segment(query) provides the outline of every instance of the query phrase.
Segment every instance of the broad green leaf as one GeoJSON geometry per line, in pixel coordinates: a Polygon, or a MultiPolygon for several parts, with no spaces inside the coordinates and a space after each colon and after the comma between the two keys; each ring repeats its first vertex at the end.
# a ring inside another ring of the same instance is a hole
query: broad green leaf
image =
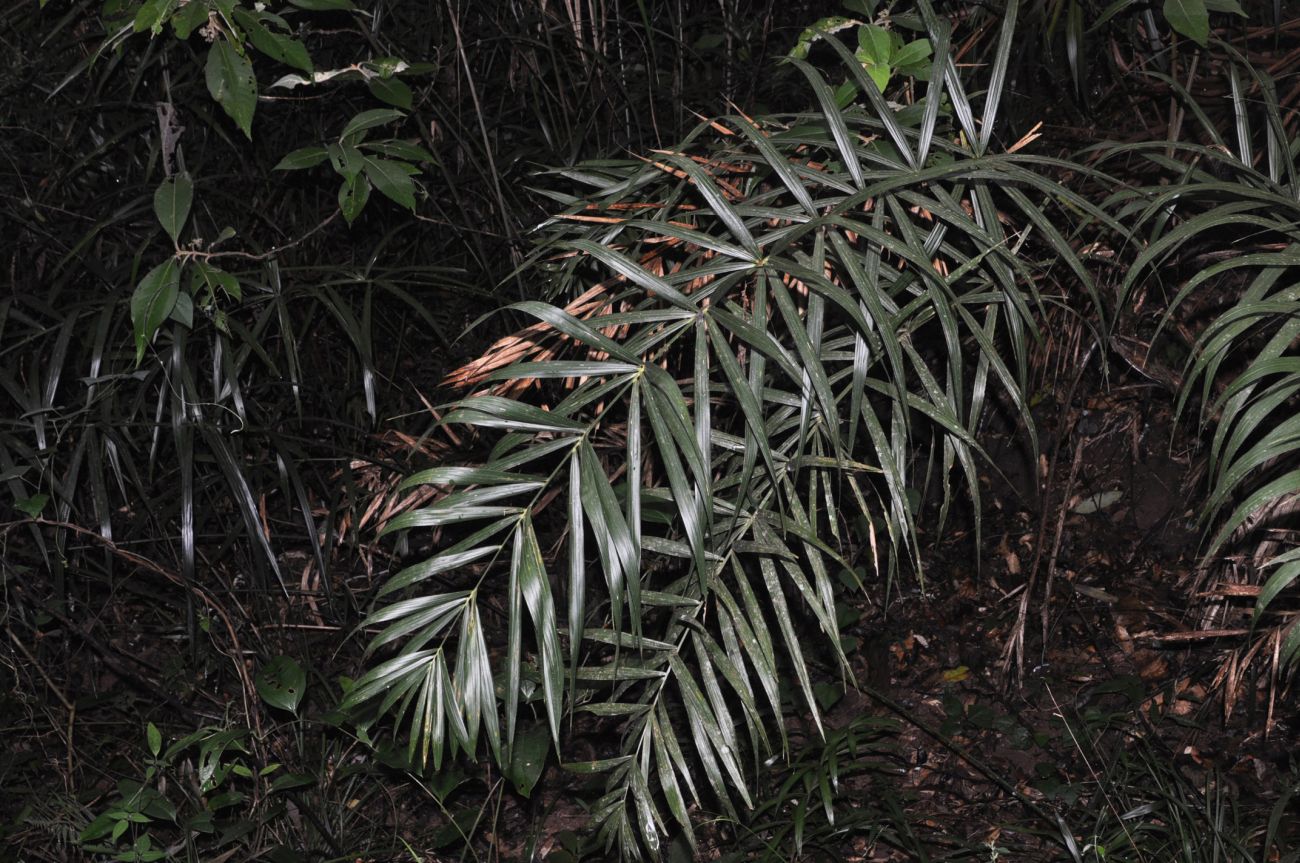
{"type": "Polygon", "coordinates": [[[895,68],[902,69],[917,64],[929,63],[932,53],[932,46],[928,40],[918,39],[904,45],[891,59],[891,63],[895,68]]]}
{"type": "Polygon", "coordinates": [[[406,116],[403,112],[391,109],[373,109],[359,113],[348,122],[340,134],[340,141],[355,144],[363,132],[376,127],[399,121],[406,116]]]}
{"type": "Polygon", "coordinates": [[[1209,33],[1209,22],[1206,0],[1165,0],[1163,6],[1164,16],[1175,31],[1193,40],[1203,47],[1207,45],[1209,33]]]}
{"type": "Polygon", "coordinates": [[[888,66],[891,61],[892,50],[890,32],[881,27],[873,24],[861,26],[858,30],[858,38],[859,46],[857,54],[860,61],[867,65],[877,64],[888,66]]]}
{"type": "Polygon", "coordinates": [[[146,727],[146,732],[147,744],[151,755],[157,757],[161,751],[162,739],[161,733],[153,722],[149,722],[146,727]]]}
{"type": "Polygon", "coordinates": [[[171,18],[171,23],[176,36],[183,41],[188,40],[193,31],[204,25],[208,20],[210,8],[207,0],[191,0],[179,8],[171,18]]]}
{"type": "Polygon", "coordinates": [[[176,303],[179,290],[180,266],[174,257],[153,268],[140,282],[133,293],[131,301],[131,314],[134,330],[137,364],[142,360],[147,346],[153,339],[160,325],[167,319],[176,303]]]}
{"type": "Polygon", "coordinates": [[[242,289],[236,277],[200,259],[196,259],[191,266],[190,291],[192,295],[199,297],[203,303],[216,302],[218,289],[236,303],[242,299],[242,289]],[[207,296],[200,297],[201,292],[207,296]]]}
{"type": "Polygon", "coordinates": [[[419,169],[405,162],[393,160],[372,158],[363,156],[363,165],[366,176],[377,190],[394,202],[413,212],[415,208],[414,182],[412,177],[419,173],[419,169]]]}
{"type": "Polygon", "coordinates": [[[1205,5],[1208,11],[1212,12],[1228,14],[1234,14],[1244,18],[1249,17],[1237,0],[1205,0],[1205,5]]]}
{"type": "Polygon", "coordinates": [[[411,88],[403,81],[396,77],[385,78],[379,77],[369,78],[367,83],[370,91],[374,96],[384,102],[409,111],[412,107],[413,101],[413,94],[411,88]]]}
{"type": "Polygon", "coordinates": [[[206,64],[205,75],[208,90],[211,95],[222,107],[251,141],[251,126],[257,102],[257,83],[252,67],[247,58],[241,56],[233,45],[224,39],[219,39],[209,50],[206,64]]]}
{"type": "Polygon", "coordinates": [[[233,15],[255,48],[265,55],[310,74],[314,71],[313,64],[305,47],[300,41],[266,27],[264,23],[265,13],[255,14],[240,6],[235,6],[233,15]]]}
{"type": "Polygon", "coordinates": [[[891,67],[887,64],[864,64],[865,71],[879,90],[883,92],[888,85],[892,72],[891,67]]]}
{"type": "Polygon", "coordinates": [[[364,167],[363,155],[356,147],[349,143],[330,143],[326,149],[327,154],[333,168],[345,181],[352,182],[360,175],[364,167]]]}
{"type": "Polygon", "coordinates": [[[193,185],[188,173],[183,172],[175,176],[165,179],[156,190],[153,201],[155,214],[159,222],[175,244],[179,244],[179,235],[189,215],[193,198],[193,185]]]}
{"type": "Polygon", "coordinates": [[[138,33],[147,30],[154,36],[159,35],[167,18],[177,5],[178,0],[146,0],[137,13],[133,23],[133,30],[138,33]]]}
{"type": "Polygon", "coordinates": [[[175,303],[169,315],[169,319],[175,321],[188,329],[193,329],[193,301],[190,295],[184,292],[178,292],[175,303]]]}
{"type": "Polygon", "coordinates": [[[545,723],[535,723],[516,736],[509,763],[505,772],[517,791],[527,799],[540,778],[550,750],[551,736],[545,723]]]}
{"type": "Polygon", "coordinates": [[[257,674],[254,681],[259,696],[269,705],[295,714],[303,697],[306,685],[306,675],[304,669],[294,659],[281,654],[268,662],[257,674]]]}
{"type": "Polygon", "coordinates": [[[364,209],[369,197],[370,189],[370,182],[365,176],[357,176],[350,181],[346,180],[341,184],[338,195],[339,208],[350,226],[364,209]]]}

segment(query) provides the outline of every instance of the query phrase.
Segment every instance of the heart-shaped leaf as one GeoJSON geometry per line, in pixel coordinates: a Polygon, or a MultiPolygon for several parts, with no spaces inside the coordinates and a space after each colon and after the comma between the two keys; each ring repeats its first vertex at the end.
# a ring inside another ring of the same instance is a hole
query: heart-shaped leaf
{"type": "Polygon", "coordinates": [[[49,495],[41,493],[30,497],[15,501],[15,508],[29,517],[34,519],[39,517],[42,511],[49,502],[49,495]]]}
{"type": "Polygon", "coordinates": [[[269,705],[295,714],[303,696],[306,684],[306,676],[302,667],[289,656],[279,655],[264,666],[255,678],[255,686],[260,697],[269,705]]]}
{"type": "Polygon", "coordinates": [[[507,775],[522,796],[529,797],[541,775],[550,749],[550,735],[546,723],[537,723],[516,734],[507,775]]]}
{"type": "Polygon", "coordinates": [[[1209,33],[1208,11],[1205,0],[1166,0],[1163,7],[1164,15],[1174,30],[1203,46],[1207,44],[1209,33]]]}

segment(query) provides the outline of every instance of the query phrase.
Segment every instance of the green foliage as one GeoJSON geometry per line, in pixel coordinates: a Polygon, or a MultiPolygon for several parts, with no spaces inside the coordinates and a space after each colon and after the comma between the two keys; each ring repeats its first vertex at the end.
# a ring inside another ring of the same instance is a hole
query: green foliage
{"type": "MultiPolygon", "coordinates": [[[[1252,532],[1285,523],[1288,502],[1300,491],[1300,438],[1296,436],[1295,395],[1300,389],[1295,340],[1300,328],[1300,301],[1296,280],[1300,270],[1300,208],[1297,204],[1298,181],[1292,155],[1300,144],[1285,134],[1272,78],[1247,64],[1231,47],[1223,46],[1235,62],[1226,71],[1233,97],[1235,140],[1225,139],[1184,89],[1177,91],[1210,140],[1210,144],[1129,145],[1107,148],[1107,158],[1137,156],[1151,163],[1168,182],[1120,192],[1110,201],[1115,213],[1147,239],[1121,287],[1121,303],[1126,305],[1138,286],[1191,253],[1216,261],[1188,274],[1175,292],[1160,326],[1166,327],[1189,300],[1202,291],[1227,284],[1240,286],[1233,302],[1200,333],[1191,349],[1178,406],[1180,413],[1198,403],[1201,424],[1213,430],[1209,452],[1209,492],[1201,523],[1212,532],[1205,550],[1207,564],[1252,532]],[[1253,85],[1253,98],[1241,78],[1243,71],[1253,85]],[[1260,170],[1253,166],[1261,142],[1260,170]],[[1241,248],[1242,237],[1254,248],[1241,248]],[[1170,150],[1184,159],[1169,158],[1170,150]]],[[[1300,575],[1296,551],[1265,543],[1253,555],[1268,574],[1255,605],[1253,625],[1261,625],[1278,596],[1300,575]]],[[[1286,631],[1277,654],[1284,665],[1300,658],[1300,630],[1293,621],[1279,625],[1286,631]]]]}
{"type": "Polygon", "coordinates": [[[255,679],[255,685],[258,693],[266,703],[273,707],[292,713],[296,713],[304,695],[306,684],[306,672],[295,660],[287,656],[281,655],[274,658],[259,671],[255,679]]]}
{"type": "MultiPolygon", "coordinates": [[[[1135,0],[1112,0],[1104,3],[1087,0],[1053,0],[1035,8],[1026,31],[1041,39],[1047,73],[1070,79],[1078,106],[1088,111],[1097,94],[1093,90],[1121,83],[1126,75],[1113,58],[1123,55],[1141,59],[1140,67],[1167,70],[1175,34],[1191,40],[1202,49],[1208,44],[1212,12],[1220,26],[1248,17],[1236,0],[1164,0],[1157,11],[1152,4],[1135,0]]],[[[1028,51],[1024,62],[1031,64],[1038,51],[1028,51]]]]}
{"type": "Polygon", "coordinates": [[[359,113],[345,125],[337,141],[326,147],[315,146],[297,149],[288,154],[275,166],[275,170],[297,170],[315,167],[328,159],[334,170],[343,180],[338,193],[339,207],[349,225],[355,221],[365,207],[371,188],[376,188],[386,197],[413,213],[416,207],[416,188],[414,178],[420,171],[412,162],[435,162],[436,157],[413,141],[393,139],[366,141],[372,129],[400,121],[405,116],[402,112],[390,109],[376,109],[359,113]]]}
{"type": "Polygon", "coordinates": [[[81,830],[79,840],[87,853],[113,855],[114,859],[144,863],[168,858],[166,848],[156,847],[154,831],[180,829],[184,846],[193,850],[202,837],[227,836],[209,848],[219,852],[228,842],[238,848],[238,837],[248,831],[239,829],[229,810],[246,802],[254,786],[281,769],[279,764],[271,764],[255,773],[249,762],[248,731],[241,729],[202,728],[162,749],[162,734],[151,722],[145,731],[149,756],[142,780],[121,779],[108,805],[81,830]]]}
{"type": "MultiPolygon", "coordinates": [[[[852,649],[839,635],[844,586],[922,572],[922,543],[965,498],[980,529],[977,430],[995,396],[1028,424],[1024,392],[1045,283],[1082,286],[1102,336],[1127,313],[1136,290],[1182,256],[1231,251],[1218,237],[1232,231],[1270,244],[1184,275],[1170,313],[1214,279],[1242,278],[1242,300],[1200,335],[1182,403],[1212,426],[1212,554],[1285,512],[1296,493],[1296,222],[1295,152],[1271,78],[1240,63],[1228,70],[1235,135],[1225,135],[1188,99],[1209,146],[1172,142],[1109,151],[1146,160],[1164,181],[1133,189],[1075,164],[1007,150],[1001,136],[1021,4],[1002,7],[976,72],[958,72],[948,21],[863,0],[803,31],[779,74],[766,75],[753,36],[776,18],[715,12],[713,3],[604,4],[613,16],[569,19],[519,3],[356,6],[349,1],[111,0],[25,23],[62,57],[20,56],[17,93],[49,93],[8,161],[23,166],[21,193],[5,197],[19,284],[0,304],[0,480],[22,521],[6,524],[5,623],[51,644],[51,612],[100,627],[99,609],[136,590],[157,605],[167,640],[184,631],[192,652],[273,657],[234,676],[248,716],[167,740],[146,724],[142,779],[120,779],[79,823],[84,852],[153,861],[180,847],[192,858],[375,848],[332,839],[352,827],[352,803],[384,793],[385,769],[403,772],[446,816],[434,846],[470,848],[486,812],[466,759],[493,758],[506,781],[480,795],[515,793],[542,806],[545,769],[557,763],[604,786],[591,803],[598,843],[564,842],[555,859],[691,855],[702,811],[755,838],[732,855],[799,854],[866,828],[920,858],[898,799],[854,813],[835,803],[840,779],[875,779],[890,729],[863,718],[836,729],[823,722],[852,649]],[[367,437],[378,426],[395,430],[452,361],[448,346],[493,299],[498,282],[518,294],[507,315],[539,322],[535,337],[487,353],[485,391],[449,406],[469,462],[414,473],[398,491],[421,503],[386,524],[410,562],[384,584],[367,619],[371,663],[344,698],[360,722],[356,742],[308,724],[327,674],[295,662],[258,616],[308,598],[335,627],[365,601],[371,553],[340,567],[335,555],[363,544],[386,490],[373,465],[406,470],[367,437]],[[1104,299],[1077,254],[1076,225],[1140,240],[1117,302],[1104,299]],[[688,131],[689,107],[716,104],[719,92],[747,107],[769,97],[781,109],[723,116],[688,131]],[[1121,188],[1103,209],[1057,179],[1121,188]],[[534,254],[519,268],[543,196],[562,210],[537,230],[534,254]],[[594,753],[575,747],[576,726],[605,733],[594,753]],[[649,158],[577,159],[658,147],[649,158]]],[[[1133,828],[1170,831],[1149,858],[1196,846],[1192,796],[1165,765],[1142,764],[1107,783],[1141,790],[1126,813],[1102,812],[1074,855],[1122,859],[1133,828]]],[[[1034,6],[1046,39],[1063,36],[1078,91],[1084,91],[1083,41],[1122,33],[1156,64],[1168,47],[1146,4],[1034,6]]],[[[1274,615],[1300,575],[1300,550],[1269,548],[1254,616],[1289,661],[1300,655],[1300,628],[1274,615]]],[[[1232,0],[1168,0],[1164,23],[1206,46],[1212,14],[1243,14],[1232,0]]],[[[950,727],[1013,732],[987,705],[947,700],[950,727]]],[[[1079,784],[1042,785],[1067,805],[1087,798],[1079,784]]],[[[1183,100],[1178,79],[1155,72],[1183,100]]]]}
{"type": "MultiPolygon", "coordinates": [[[[1106,223],[1110,219],[1045,176],[1064,163],[990,151],[998,92],[973,105],[947,53],[947,26],[931,17],[935,61],[925,104],[911,126],[885,104],[859,60],[834,36],[824,36],[869,104],[842,110],[821,71],[793,57],[821,111],[763,119],[727,115],[701,127],[653,162],[603,162],[572,173],[588,187],[566,214],[635,212],[588,223],[560,216],[546,224],[544,255],[531,273],[546,277],[554,304],[527,300],[512,308],[543,323],[547,336],[488,361],[497,390],[454,402],[444,419],[490,437],[492,452],[482,464],[436,467],[409,477],[404,486],[444,489],[433,503],[393,519],[387,531],[437,532],[437,553],[395,575],[379,593],[408,595],[371,613],[372,650],[398,648],[359,679],[344,706],[391,715],[407,736],[410,754],[438,769],[445,754],[487,752],[507,770],[524,720],[543,717],[562,761],[564,716],[588,712],[617,726],[617,745],[572,768],[606,775],[606,792],[592,808],[605,846],[625,857],[659,853],[678,830],[693,841],[691,808],[709,800],[732,818],[757,804],[750,762],[789,752],[784,715],[797,709],[823,730],[808,657],[816,653],[845,671],[836,618],[834,578],[860,552],[893,573],[908,559],[918,566],[915,447],[924,440],[937,451],[941,525],[958,483],[978,510],[975,429],[993,388],[1000,388],[1029,422],[1021,394],[1036,305],[1030,250],[1043,250],[1088,283],[1052,211],[1060,199],[1106,223]],[[958,127],[939,126],[941,92],[954,106],[958,127]],[[503,609],[504,633],[486,626],[490,607],[503,609]]],[[[1013,43],[1007,25],[992,76],[999,83],[1013,43]]]]}

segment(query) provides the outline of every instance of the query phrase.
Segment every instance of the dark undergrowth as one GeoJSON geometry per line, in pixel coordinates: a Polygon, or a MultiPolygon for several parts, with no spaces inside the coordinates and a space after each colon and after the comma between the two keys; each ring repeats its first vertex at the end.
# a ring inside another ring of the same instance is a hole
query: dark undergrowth
{"type": "Polygon", "coordinates": [[[1286,9],[1224,2],[987,4],[592,2],[433,3],[32,0],[2,10],[0,211],[7,290],[0,297],[0,598],[6,680],[0,699],[0,860],[791,860],[1300,861],[1296,493],[1300,235],[1295,21],[1286,9]]]}

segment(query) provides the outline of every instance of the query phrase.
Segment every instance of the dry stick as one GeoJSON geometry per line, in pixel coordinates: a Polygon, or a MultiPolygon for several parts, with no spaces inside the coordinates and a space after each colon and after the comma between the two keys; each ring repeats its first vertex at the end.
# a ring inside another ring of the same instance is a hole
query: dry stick
{"type": "MultiPolygon", "coordinates": [[[[1085,768],[1097,786],[1105,804],[1116,818],[1127,839],[1138,855],[1140,861],[1146,860],[1127,826],[1125,817],[1113,801],[1101,776],[1093,767],[1086,752],[1080,743],[1071,724],[1066,719],[1064,711],[1061,707],[1050,685],[1047,685],[1046,690],[1052,701],[1057,716],[1061,718],[1075,748],[1082,760],[1085,768]]],[[[1144,712],[1139,711],[1139,715],[1143,716],[1149,727],[1150,723],[1144,712]]]]}
{"type": "Polygon", "coordinates": [[[462,39],[457,12],[451,0],[446,0],[457,51],[466,76],[466,82],[472,100],[486,158],[504,230],[507,237],[513,237],[513,232],[509,223],[508,212],[493,152],[492,142],[485,124],[483,112],[473,74],[462,39]]]}
{"type": "MultiPolygon", "coordinates": [[[[1168,129],[1168,145],[1166,154],[1169,159],[1174,157],[1174,142],[1181,139],[1181,129],[1185,116],[1185,109],[1179,104],[1176,94],[1170,94],[1170,117],[1168,129]]],[[[1190,95],[1196,74],[1201,54],[1198,49],[1193,54],[1184,89],[1190,95]]]]}
{"type": "MultiPolygon", "coordinates": [[[[1034,589],[1041,563],[1044,540],[1046,536],[1052,478],[1056,475],[1056,468],[1065,434],[1069,430],[1064,430],[1056,441],[1046,475],[1043,479],[1043,491],[1040,495],[1041,514],[1033,563],[1019,605],[1016,623],[1004,649],[1002,671],[1005,676],[1009,670],[1014,657],[1018,678],[1023,681],[1024,651],[1024,633],[1027,623],[1029,603],[1034,589]]],[[[1092,356],[1100,343],[1095,337],[1079,365],[1079,370],[1071,383],[1066,400],[1062,403],[1068,415],[1077,388],[1092,356]]]]}
{"type": "MultiPolygon", "coordinates": [[[[102,545],[115,555],[164,578],[193,593],[215,611],[222,621],[231,640],[236,655],[230,657],[240,679],[244,685],[242,694],[246,716],[250,717],[259,736],[263,734],[259,714],[253,711],[248,699],[250,693],[255,692],[254,684],[241,658],[243,651],[231,620],[225,610],[211,593],[199,585],[188,583],[183,577],[150,559],[120,547],[112,540],[102,536],[98,533],[73,523],[38,518],[20,520],[9,525],[6,529],[24,524],[36,524],[69,530],[79,535],[85,536],[102,545]]],[[[88,634],[77,631],[84,638],[88,634]]]]}
{"type": "Polygon", "coordinates": [[[253,261],[263,261],[274,257],[300,244],[332,223],[342,211],[336,210],[313,228],[301,236],[281,246],[275,246],[263,253],[252,253],[234,250],[230,251],[204,251],[192,249],[178,249],[174,254],[176,258],[181,259],[193,258],[205,261],[222,258],[236,258],[253,261]]]}
{"type": "MultiPolygon", "coordinates": [[[[87,630],[78,626],[64,614],[52,608],[44,608],[43,611],[59,622],[71,633],[80,639],[98,655],[112,672],[124,680],[132,683],[160,699],[178,712],[194,717],[196,712],[184,704],[172,694],[146,678],[131,671],[118,657],[124,655],[100,641],[87,630]]],[[[139,665],[143,661],[133,657],[127,657],[139,665]]],[[[28,592],[23,588],[22,593],[28,592]]]]}
{"type": "Polygon", "coordinates": [[[1087,442],[1086,438],[1080,437],[1076,445],[1069,475],[1061,496],[1062,503],[1058,510],[1058,517],[1050,556],[1041,609],[1042,639],[1042,662],[1046,662],[1051,599],[1054,579],[1067,511],[1067,507],[1077,476],[1084,448],[1087,442]]]}
{"type": "Polygon", "coordinates": [[[12,629],[6,624],[4,628],[15,645],[32,666],[36,669],[38,673],[66,710],[68,714],[66,734],[67,759],[67,770],[70,778],[73,772],[74,756],[74,742],[73,735],[76,712],[76,706],[67,697],[51,678],[40,661],[35,657],[12,629]]]}

